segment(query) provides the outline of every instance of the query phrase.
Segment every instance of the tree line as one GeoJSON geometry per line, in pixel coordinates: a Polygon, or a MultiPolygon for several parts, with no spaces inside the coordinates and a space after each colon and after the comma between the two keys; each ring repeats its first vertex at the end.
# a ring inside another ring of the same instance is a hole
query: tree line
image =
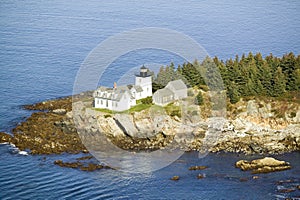
{"type": "Polygon", "coordinates": [[[271,54],[263,58],[259,52],[254,56],[251,52],[247,55],[243,54],[240,59],[237,55],[234,59],[230,59],[223,61],[216,57],[212,58],[206,57],[202,63],[200,63],[196,60],[192,63],[184,63],[175,67],[173,63],[168,66],[162,66],[160,69],[158,74],[154,77],[153,86],[154,91],[163,87],[170,81],[178,79],[182,79],[189,87],[197,87],[201,89],[214,90],[226,89],[227,95],[231,103],[237,103],[241,97],[257,96],[276,97],[283,96],[290,92],[300,92],[300,55],[296,56],[292,53],[286,54],[281,57],[276,57],[271,54]]]}

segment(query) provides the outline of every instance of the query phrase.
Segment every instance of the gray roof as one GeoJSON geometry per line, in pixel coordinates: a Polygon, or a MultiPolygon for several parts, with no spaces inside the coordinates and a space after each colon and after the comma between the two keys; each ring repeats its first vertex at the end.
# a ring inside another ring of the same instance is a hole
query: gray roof
{"type": "Polygon", "coordinates": [[[159,95],[161,97],[170,96],[174,94],[171,90],[167,88],[162,88],[164,89],[160,89],[156,91],[154,95],[159,95]]]}
{"type": "Polygon", "coordinates": [[[135,88],[137,92],[142,92],[143,90],[141,86],[137,85],[135,85],[134,88],[135,88]]]}
{"type": "Polygon", "coordinates": [[[127,86],[130,91],[133,87],[137,92],[142,92],[143,90],[141,86],[137,85],[130,85],[132,84],[128,85],[127,86]]]}
{"type": "Polygon", "coordinates": [[[187,88],[187,87],[184,82],[180,79],[179,80],[171,81],[168,83],[166,87],[170,86],[174,88],[176,90],[188,89],[187,88]]]}
{"type": "Polygon", "coordinates": [[[128,92],[128,94],[131,94],[127,86],[120,86],[114,89],[115,88],[109,88],[101,86],[94,92],[94,96],[99,98],[112,100],[117,101],[119,101],[126,92],[128,92]]]}

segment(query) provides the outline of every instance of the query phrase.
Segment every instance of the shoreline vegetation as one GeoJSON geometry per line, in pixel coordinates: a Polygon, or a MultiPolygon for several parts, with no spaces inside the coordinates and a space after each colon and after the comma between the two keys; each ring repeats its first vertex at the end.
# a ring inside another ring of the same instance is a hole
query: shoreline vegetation
{"type": "MultiPolygon", "coordinates": [[[[248,56],[243,55],[241,59],[221,61],[217,58],[212,59],[206,58],[201,65],[209,66],[213,62],[220,71],[227,97],[226,107],[227,115],[226,127],[222,127],[222,134],[208,150],[212,152],[222,151],[249,154],[276,154],[300,150],[300,56],[295,56],[291,53],[278,58],[271,55],[263,59],[260,53],[253,56],[250,52],[248,56]]],[[[89,110],[97,113],[97,115],[83,116],[95,123],[99,120],[108,128],[116,127],[117,133],[107,133],[107,138],[121,148],[132,151],[148,150],[152,151],[163,147],[177,137],[169,131],[159,133],[150,137],[139,137],[125,132],[114,124],[117,120],[116,113],[92,109],[92,92],[86,92],[78,95],[60,98],[24,106],[25,109],[36,111],[30,117],[16,126],[12,131],[12,135],[5,133],[0,133],[0,143],[6,142],[14,144],[22,151],[26,151],[32,154],[55,154],[68,153],[75,154],[89,152],[82,143],[82,136],[78,135],[73,119],[72,110],[72,103],[86,105],[89,110]]],[[[184,64],[175,69],[174,65],[163,67],[155,78],[153,86],[154,91],[163,87],[165,83],[180,78],[184,78],[192,89],[189,91],[195,100],[195,105],[199,106],[200,120],[209,121],[209,110],[211,106],[209,102],[209,89],[197,68],[200,64],[196,62],[184,64]]],[[[129,111],[129,115],[135,120],[135,126],[148,125],[142,120],[152,104],[139,102],[142,106],[138,106],[129,111]]],[[[206,127],[205,122],[198,131],[191,131],[195,140],[189,142],[183,149],[187,151],[201,149],[206,127]]],[[[169,121],[176,123],[181,116],[180,110],[176,104],[169,105],[164,108],[169,121]]],[[[56,165],[78,168],[85,170],[95,170],[109,167],[97,165],[83,165],[78,162],[74,165],[60,161],[55,161],[56,165]]],[[[97,130],[88,129],[87,130],[96,134],[97,130]]],[[[177,138],[181,144],[183,140],[177,138]]]]}

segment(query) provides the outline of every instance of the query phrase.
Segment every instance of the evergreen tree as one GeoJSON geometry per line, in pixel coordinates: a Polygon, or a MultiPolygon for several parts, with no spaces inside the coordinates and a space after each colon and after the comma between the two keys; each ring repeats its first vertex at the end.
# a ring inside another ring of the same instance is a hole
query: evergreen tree
{"type": "Polygon", "coordinates": [[[285,74],[286,78],[286,90],[291,91],[292,91],[296,90],[296,86],[297,87],[295,83],[294,71],[296,70],[296,61],[295,57],[293,53],[289,53],[289,54],[283,56],[282,61],[281,59],[280,67],[282,68],[282,72],[285,74]]]}
{"type": "Polygon", "coordinates": [[[206,83],[206,84],[210,89],[211,90],[215,91],[219,91],[224,89],[222,77],[221,76],[219,70],[213,61],[208,57],[203,61],[202,65],[205,71],[205,74],[204,79],[206,83]]]}
{"type": "Polygon", "coordinates": [[[182,69],[182,74],[185,78],[188,83],[188,85],[192,87],[195,86],[203,85],[205,84],[204,80],[201,75],[201,66],[197,63],[192,64],[190,63],[184,63],[182,69]]]}
{"type": "Polygon", "coordinates": [[[296,69],[294,72],[293,76],[295,77],[295,81],[296,89],[295,87],[296,91],[300,91],[300,69],[296,69]]]}
{"type": "Polygon", "coordinates": [[[169,66],[161,67],[157,76],[154,80],[153,87],[154,91],[163,87],[170,81],[174,80],[181,79],[190,87],[207,88],[211,90],[220,90],[223,88],[221,82],[223,83],[231,103],[235,103],[239,101],[240,97],[251,96],[268,96],[277,97],[285,94],[285,92],[300,90],[300,54],[296,57],[292,52],[280,58],[276,57],[271,54],[263,59],[261,54],[257,53],[254,57],[251,51],[247,56],[243,54],[240,60],[237,55],[234,60],[230,58],[224,62],[215,57],[213,59],[207,58],[200,64],[196,59],[194,63],[185,63],[181,66],[179,65],[176,70],[173,63],[169,66]]]}
{"type": "Polygon", "coordinates": [[[270,95],[272,88],[272,76],[273,78],[272,70],[268,62],[266,60],[259,69],[258,76],[258,80],[261,84],[262,85],[262,89],[260,93],[261,95],[270,96],[270,95]]]}
{"type": "Polygon", "coordinates": [[[273,89],[271,95],[271,96],[276,97],[277,97],[285,93],[286,84],[285,79],[285,77],[282,71],[281,67],[278,67],[275,73],[273,81],[273,89]]]}
{"type": "Polygon", "coordinates": [[[237,90],[235,85],[233,84],[231,84],[228,89],[227,91],[227,95],[229,98],[231,103],[233,104],[237,103],[240,99],[240,94],[238,92],[238,90],[237,90]]]}

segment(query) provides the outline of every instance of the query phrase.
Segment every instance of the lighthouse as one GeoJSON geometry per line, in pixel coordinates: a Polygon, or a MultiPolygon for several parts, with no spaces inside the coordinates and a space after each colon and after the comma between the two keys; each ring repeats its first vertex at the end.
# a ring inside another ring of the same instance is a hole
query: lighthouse
{"type": "Polygon", "coordinates": [[[152,75],[149,70],[149,69],[144,66],[142,66],[139,73],[135,74],[135,84],[136,86],[140,86],[143,90],[141,94],[142,98],[146,98],[147,97],[152,96],[152,75]]]}

